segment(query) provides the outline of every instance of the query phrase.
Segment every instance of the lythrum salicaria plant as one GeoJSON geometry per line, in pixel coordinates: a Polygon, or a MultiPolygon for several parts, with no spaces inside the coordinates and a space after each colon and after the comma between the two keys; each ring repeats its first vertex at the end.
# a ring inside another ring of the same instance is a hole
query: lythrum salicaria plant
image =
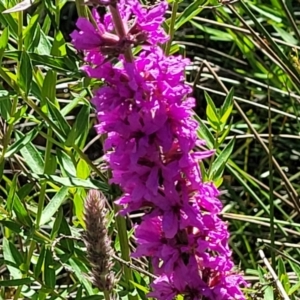
{"type": "Polygon", "coordinates": [[[213,151],[194,151],[196,146],[202,145],[206,142],[198,139],[196,132],[198,124],[192,119],[192,109],[195,104],[195,99],[189,96],[192,89],[184,83],[184,70],[190,61],[180,56],[166,56],[161,46],[169,40],[161,26],[168,6],[166,1],[161,1],[151,7],[144,7],[136,0],[105,0],[98,3],[107,6],[108,11],[103,18],[93,9],[94,24],[81,17],[76,24],[79,30],[72,33],[73,42],[76,48],[84,51],[86,64],[83,69],[91,77],[103,80],[104,85],[94,92],[93,104],[96,108],[99,123],[96,127],[98,134],[108,134],[104,146],[108,165],[112,172],[111,183],[118,184],[124,194],[116,202],[123,207],[123,214],[147,208],[147,212],[141,222],[135,229],[137,248],[133,256],[138,257],[145,256],[150,257],[154,272],[157,278],[151,285],[152,290],[149,296],[159,299],[173,299],[180,294],[186,299],[212,299],[216,300],[245,299],[240,289],[245,283],[241,275],[233,271],[233,264],[228,243],[229,234],[226,224],[219,217],[222,205],[218,197],[219,193],[212,182],[203,182],[198,162],[212,155],[213,151]],[[141,49],[137,56],[132,55],[131,49],[139,45],[141,49]]]}

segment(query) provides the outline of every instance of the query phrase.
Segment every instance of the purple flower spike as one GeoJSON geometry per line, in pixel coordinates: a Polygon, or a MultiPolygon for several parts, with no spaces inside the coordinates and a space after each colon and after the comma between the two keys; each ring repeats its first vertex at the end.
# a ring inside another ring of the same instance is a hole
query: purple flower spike
{"type": "Polygon", "coordinates": [[[166,42],[168,38],[161,26],[168,6],[166,1],[161,1],[148,9],[135,0],[120,0],[116,6],[123,21],[126,37],[121,40],[115,34],[112,15],[108,12],[101,21],[95,10],[93,13],[97,24],[97,28],[84,19],[79,19],[77,25],[79,29],[71,35],[76,49],[85,50],[85,59],[89,64],[83,68],[90,77],[101,79],[105,82],[95,93],[92,101],[96,108],[99,124],[95,126],[98,133],[108,135],[104,144],[105,158],[112,173],[111,183],[118,184],[124,194],[115,202],[123,207],[122,213],[129,213],[138,210],[148,209],[140,224],[135,226],[135,234],[137,245],[134,257],[146,256],[151,258],[154,272],[157,278],[151,285],[152,291],[148,296],[161,300],[172,300],[178,295],[182,295],[184,299],[227,300],[245,300],[240,287],[247,286],[242,276],[234,271],[228,242],[229,234],[226,223],[221,220],[219,214],[222,209],[222,204],[218,198],[219,192],[212,182],[203,182],[199,162],[214,154],[214,150],[195,152],[196,147],[206,143],[197,136],[198,124],[192,118],[195,99],[189,96],[193,90],[185,83],[184,70],[190,61],[180,56],[166,56],[158,44],[166,42]],[[142,44],[142,49],[132,62],[125,59],[119,47],[134,47],[142,44]],[[115,58],[119,62],[114,66],[109,58],[115,58]]]}

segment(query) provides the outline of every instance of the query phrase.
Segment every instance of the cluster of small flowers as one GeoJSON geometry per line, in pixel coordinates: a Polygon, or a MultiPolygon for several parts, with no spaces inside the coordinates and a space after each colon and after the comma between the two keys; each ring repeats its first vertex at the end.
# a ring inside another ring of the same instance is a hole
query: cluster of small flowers
{"type": "Polygon", "coordinates": [[[134,257],[150,256],[154,272],[158,277],[152,284],[152,291],[149,296],[162,300],[173,299],[179,294],[184,295],[184,299],[212,299],[216,300],[245,299],[240,289],[245,283],[241,275],[234,273],[228,242],[229,235],[226,224],[218,217],[222,206],[218,198],[219,193],[213,183],[203,182],[199,167],[199,161],[212,155],[213,151],[195,152],[195,147],[205,143],[196,136],[197,124],[192,118],[192,108],[195,104],[195,99],[188,96],[191,92],[190,87],[184,83],[184,70],[189,61],[181,56],[166,56],[158,44],[166,42],[168,38],[161,27],[167,7],[167,2],[163,1],[150,8],[145,8],[136,0],[121,0],[113,7],[118,9],[127,36],[121,37],[115,34],[112,15],[108,13],[101,19],[94,9],[93,14],[97,25],[97,29],[88,21],[82,18],[77,21],[78,31],[73,32],[72,39],[76,48],[85,51],[85,59],[89,64],[83,68],[90,77],[98,78],[104,80],[105,84],[95,92],[93,102],[97,111],[99,123],[96,127],[99,134],[106,133],[107,137],[104,147],[108,164],[112,171],[111,183],[118,184],[124,193],[117,203],[123,206],[124,213],[147,208],[148,212],[143,218],[140,225],[136,226],[135,234],[138,245],[134,257]],[[141,45],[142,50],[131,62],[124,54],[132,45],[141,45]]]}

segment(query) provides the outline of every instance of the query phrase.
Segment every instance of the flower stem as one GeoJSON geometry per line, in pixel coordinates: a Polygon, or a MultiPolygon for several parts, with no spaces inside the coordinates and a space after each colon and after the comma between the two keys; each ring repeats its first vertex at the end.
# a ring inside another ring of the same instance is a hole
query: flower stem
{"type": "MultiPolygon", "coordinates": [[[[115,28],[116,32],[120,39],[121,40],[125,38],[126,36],[126,31],[119,11],[116,3],[109,5],[110,10],[115,28]]],[[[130,48],[127,48],[125,51],[124,55],[127,62],[133,62],[133,56],[130,48]]]]}
{"type": "Polygon", "coordinates": [[[22,51],[23,47],[23,11],[19,11],[21,12],[18,12],[18,50],[21,51],[22,51]]]}
{"type": "MultiPolygon", "coordinates": [[[[122,259],[126,261],[130,261],[130,255],[129,240],[126,227],[126,221],[124,217],[118,215],[119,210],[120,210],[119,206],[114,204],[114,210],[116,218],[116,225],[119,237],[121,250],[121,255],[122,259]]],[[[117,35],[119,36],[120,40],[124,39],[126,36],[126,30],[119,11],[118,9],[117,2],[109,5],[110,10],[117,35]]],[[[133,275],[131,270],[128,266],[124,266],[124,273],[126,281],[128,285],[128,289],[132,291],[133,287],[130,281],[133,281],[133,275]]],[[[125,50],[124,56],[127,62],[133,62],[133,56],[130,48],[125,50]]],[[[138,300],[137,296],[134,296],[128,293],[128,300],[138,300]]]]}
{"type": "MultiPolygon", "coordinates": [[[[130,262],[130,255],[129,240],[126,227],[126,222],[125,218],[119,215],[118,216],[119,209],[120,210],[119,206],[114,204],[114,208],[116,225],[119,237],[121,252],[121,256],[124,261],[126,261],[130,262]]],[[[133,281],[133,277],[131,269],[128,266],[124,265],[124,273],[126,281],[128,285],[128,289],[132,291],[133,287],[130,281],[133,281]]],[[[130,294],[128,294],[128,299],[131,300],[135,300],[139,299],[137,297],[130,294]]]]}

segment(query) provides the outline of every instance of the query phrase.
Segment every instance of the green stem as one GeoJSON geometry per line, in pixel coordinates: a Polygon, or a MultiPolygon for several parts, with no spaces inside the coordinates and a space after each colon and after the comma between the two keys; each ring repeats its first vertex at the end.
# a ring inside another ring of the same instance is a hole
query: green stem
{"type": "Polygon", "coordinates": [[[59,29],[60,23],[60,8],[59,6],[60,0],[56,0],[55,3],[55,24],[56,22],[55,26],[56,25],[55,33],[56,35],[59,29]]]}
{"type": "Polygon", "coordinates": [[[83,0],[75,0],[76,7],[77,11],[79,17],[83,17],[87,19],[88,19],[88,15],[86,6],[84,5],[83,0]]]}
{"type": "Polygon", "coordinates": [[[110,295],[108,291],[104,290],[103,292],[104,296],[104,299],[107,300],[111,300],[110,295]]]}
{"type": "Polygon", "coordinates": [[[21,12],[18,12],[18,50],[21,51],[22,51],[23,47],[23,11],[19,11],[21,12]]]}
{"type": "MultiPolygon", "coordinates": [[[[269,106],[268,115],[268,121],[269,141],[269,151],[268,155],[269,161],[269,185],[270,191],[269,195],[270,211],[270,230],[271,248],[274,249],[275,247],[275,235],[274,214],[274,206],[273,185],[273,171],[272,150],[272,122],[271,109],[270,96],[270,92],[268,92],[268,102],[269,106]]],[[[271,250],[271,257],[272,267],[275,268],[276,266],[276,261],[275,252],[271,250]]]]}
{"type": "MultiPolygon", "coordinates": [[[[28,274],[30,270],[31,259],[36,245],[36,242],[32,240],[31,240],[29,248],[27,255],[27,257],[25,267],[26,268],[25,271],[22,276],[24,278],[28,277],[28,274]]],[[[14,296],[14,300],[16,300],[20,299],[20,295],[23,285],[20,285],[16,291],[15,295],[14,296]]]]}
{"type": "Polygon", "coordinates": [[[220,135],[218,131],[217,130],[214,142],[214,150],[216,151],[211,157],[209,162],[209,166],[207,172],[208,175],[211,180],[213,175],[214,174],[211,174],[213,163],[215,159],[215,153],[218,151],[219,147],[218,139],[221,134],[220,135]]]}
{"type": "Polygon", "coordinates": [[[171,46],[175,31],[175,26],[176,18],[178,7],[179,0],[175,0],[173,3],[171,18],[169,28],[169,33],[168,31],[169,36],[169,40],[166,44],[165,49],[165,53],[167,57],[170,51],[171,46]]]}
{"type": "MultiPolygon", "coordinates": [[[[130,255],[129,238],[127,233],[126,222],[125,218],[121,216],[118,214],[120,209],[119,206],[114,204],[114,208],[116,225],[120,243],[121,253],[121,258],[125,261],[129,261],[130,263],[130,255]]],[[[131,269],[128,266],[124,265],[124,271],[125,279],[127,283],[129,291],[133,290],[133,287],[130,281],[133,281],[133,277],[131,269]]],[[[135,296],[134,296],[129,293],[128,295],[128,299],[133,300],[139,299],[135,296]]]]}

